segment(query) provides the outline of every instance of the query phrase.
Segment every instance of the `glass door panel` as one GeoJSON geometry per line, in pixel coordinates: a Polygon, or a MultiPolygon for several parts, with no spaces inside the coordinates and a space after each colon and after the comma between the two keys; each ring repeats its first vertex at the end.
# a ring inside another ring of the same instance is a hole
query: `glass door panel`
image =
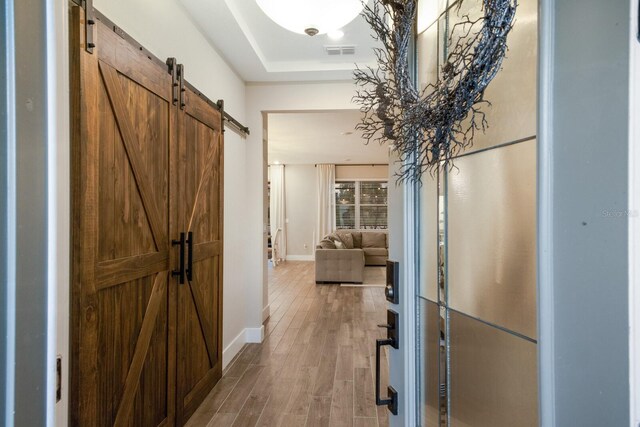
{"type": "MultiPolygon", "coordinates": [[[[518,4],[514,28],[508,39],[509,49],[501,71],[486,91],[486,99],[493,104],[483,107],[490,127],[477,133],[476,144],[455,158],[451,168],[443,168],[433,175],[425,174],[419,189],[419,284],[416,297],[419,318],[416,350],[420,382],[416,383],[420,400],[418,420],[421,426],[436,427],[481,426],[504,427],[537,425],[537,375],[535,242],[536,210],[536,80],[537,0],[520,0],[518,4]]],[[[466,28],[455,25],[468,17],[471,22],[482,16],[481,0],[450,2],[432,23],[421,22],[420,27],[426,29],[417,36],[418,87],[424,91],[437,82],[449,48],[466,28]]]]}

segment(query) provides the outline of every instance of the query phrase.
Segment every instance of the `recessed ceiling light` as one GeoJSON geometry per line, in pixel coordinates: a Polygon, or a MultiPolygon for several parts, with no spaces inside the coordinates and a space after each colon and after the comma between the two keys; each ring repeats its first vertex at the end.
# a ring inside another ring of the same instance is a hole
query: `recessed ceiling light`
{"type": "Polygon", "coordinates": [[[281,163],[278,161],[274,161],[273,164],[278,165],[281,163]]]}
{"type": "Polygon", "coordinates": [[[352,135],[354,133],[351,131],[347,131],[345,132],[341,132],[341,135],[348,136],[348,135],[352,135]]]}
{"type": "Polygon", "coordinates": [[[339,40],[344,36],[344,32],[340,30],[335,30],[327,33],[327,35],[330,39],[335,40],[339,40]]]}
{"type": "Polygon", "coordinates": [[[353,159],[347,158],[343,160],[346,162],[349,162],[353,159]]]}

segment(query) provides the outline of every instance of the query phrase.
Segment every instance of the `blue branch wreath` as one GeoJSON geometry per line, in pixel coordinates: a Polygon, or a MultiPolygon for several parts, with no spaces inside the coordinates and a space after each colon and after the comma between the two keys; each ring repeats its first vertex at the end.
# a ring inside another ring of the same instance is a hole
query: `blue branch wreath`
{"type": "Polygon", "coordinates": [[[379,68],[355,68],[354,79],[358,87],[354,99],[364,116],[355,128],[361,132],[367,144],[373,141],[381,144],[388,142],[399,154],[400,167],[397,180],[420,182],[423,173],[436,171],[441,167],[452,167],[455,156],[472,144],[477,131],[484,131],[488,125],[482,108],[491,104],[484,97],[484,91],[499,71],[507,50],[507,36],[513,26],[518,0],[482,0],[482,16],[474,20],[465,14],[448,35],[449,52],[441,70],[439,80],[420,91],[416,88],[410,71],[409,57],[418,0],[374,0],[371,6],[365,4],[362,14],[373,31],[373,36],[383,47],[373,48],[379,68]],[[454,39],[453,33],[461,35],[454,39]]]}

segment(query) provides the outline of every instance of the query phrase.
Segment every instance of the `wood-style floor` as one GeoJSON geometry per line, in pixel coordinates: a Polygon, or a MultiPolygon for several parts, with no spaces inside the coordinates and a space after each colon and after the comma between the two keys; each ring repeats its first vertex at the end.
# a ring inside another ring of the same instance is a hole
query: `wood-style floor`
{"type": "MultiPolygon", "coordinates": [[[[314,281],[314,262],[286,262],[269,271],[269,298],[272,316],[265,322],[265,340],[260,344],[247,344],[225,371],[223,377],[190,420],[187,426],[388,426],[387,408],[376,407],[374,394],[375,340],[384,336],[377,324],[386,322],[386,303],[382,288],[368,287],[341,287],[337,285],[316,285],[314,281]]],[[[383,352],[382,389],[386,394],[388,373],[387,354],[383,352]]]]}

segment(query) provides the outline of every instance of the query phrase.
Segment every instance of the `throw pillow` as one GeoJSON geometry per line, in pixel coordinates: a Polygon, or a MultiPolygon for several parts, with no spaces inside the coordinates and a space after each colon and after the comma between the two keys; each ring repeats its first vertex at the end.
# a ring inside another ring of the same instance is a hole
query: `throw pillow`
{"type": "Polygon", "coordinates": [[[354,248],[362,248],[362,234],[361,232],[353,231],[352,233],[354,248]]]}
{"type": "Polygon", "coordinates": [[[336,246],[332,240],[328,239],[324,239],[320,241],[318,245],[319,246],[323,249],[336,249],[336,246]]]}
{"type": "Polygon", "coordinates": [[[344,233],[340,235],[346,249],[353,249],[354,247],[354,241],[353,237],[351,233],[344,233]]]}
{"type": "Polygon", "coordinates": [[[334,232],[327,236],[327,238],[333,241],[340,241],[338,242],[344,243],[344,242],[338,232],[334,232]]]}

